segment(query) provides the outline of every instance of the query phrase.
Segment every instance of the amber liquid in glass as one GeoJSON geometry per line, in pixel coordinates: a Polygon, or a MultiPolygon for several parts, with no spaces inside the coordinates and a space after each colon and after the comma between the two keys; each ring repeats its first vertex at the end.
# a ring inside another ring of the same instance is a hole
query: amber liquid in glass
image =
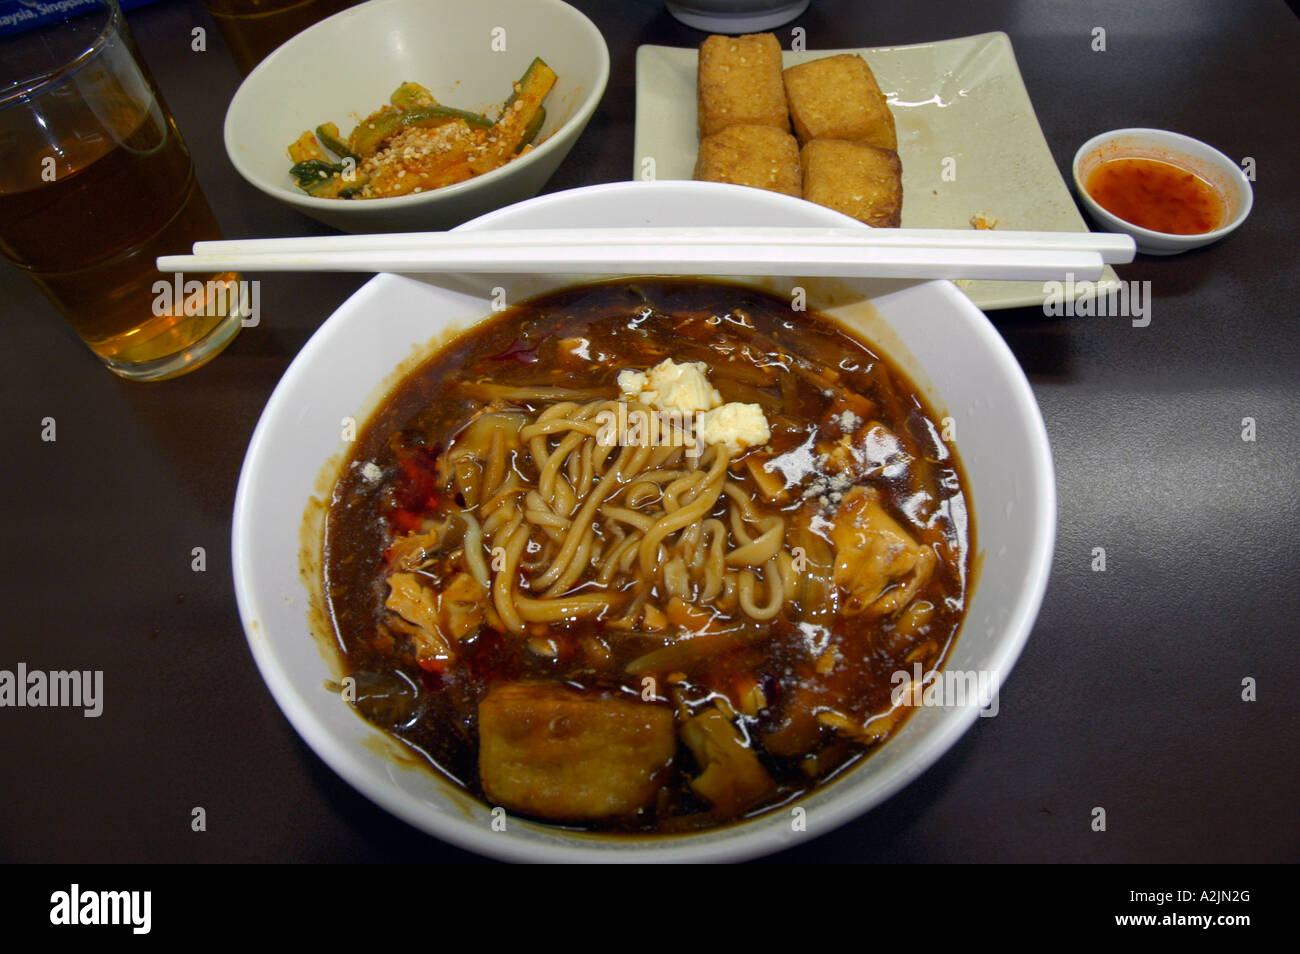
{"type": "MultiPolygon", "coordinates": [[[[0,175],[0,251],[31,275],[83,338],[112,368],[129,369],[176,355],[202,340],[226,320],[237,274],[185,275],[206,283],[202,300],[175,301],[157,296],[155,282],[174,280],[154,267],[157,255],[188,252],[195,241],[220,237],[219,227],[197,183],[191,159],[171,119],[155,107],[121,143],[98,133],[52,146],[18,161],[11,157],[0,175]],[[207,296],[208,281],[228,284],[219,295],[207,296]],[[25,188],[12,188],[19,175],[25,188]]],[[[142,375],[148,377],[170,377],[212,358],[221,348],[213,347],[191,362],[166,373],[142,375]]]]}
{"type": "Polygon", "coordinates": [[[205,0],[205,6],[216,22],[241,72],[246,75],[268,54],[293,36],[314,23],[355,4],[361,0],[205,0]]]}

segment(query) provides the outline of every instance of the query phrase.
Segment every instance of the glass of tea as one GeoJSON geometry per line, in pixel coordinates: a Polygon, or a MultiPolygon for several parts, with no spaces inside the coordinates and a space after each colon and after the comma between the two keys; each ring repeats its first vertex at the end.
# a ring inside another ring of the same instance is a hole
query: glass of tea
{"type": "Polygon", "coordinates": [[[131,380],[163,380],[208,362],[229,343],[249,313],[250,290],[237,274],[164,275],[155,268],[156,256],[188,250],[195,241],[220,237],[219,228],[196,179],[191,156],[137,52],[116,0],[85,0],[81,4],[41,5],[49,9],[72,8],[50,23],[30,5],[0,0],[0,26],[28,28],[0,37],[0,252],[35,281],[97,356],[114,372],[131,380]]]}
{"type": "Polygon", "coordinates": [[[204,5],[216,23],[241,72],[246,75],[268,54],[296,34],[316,22],[355,4],[362,0],[203,0],[204,5]]]}

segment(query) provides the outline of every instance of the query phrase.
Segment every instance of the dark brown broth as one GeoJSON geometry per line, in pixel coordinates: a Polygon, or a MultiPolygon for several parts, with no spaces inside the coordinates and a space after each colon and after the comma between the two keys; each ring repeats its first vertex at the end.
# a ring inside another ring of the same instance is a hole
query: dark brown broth
{"type": "MultiPolygon", "coordinates": [[[[529,679],[641,693],[641,677],[623,672],[628,662],[658,645],[586,620],[551,627],[548,634],[561,647],[556,659],[537,657],[518,638],[483,627],[459,647],[458,659],[443,672],[427,672],[382,625],[386,589],[384,552],[395,536],[395,513],[457,507],[456,501],[428,498],[409,478],[431,463],[483,404],[449,394],[448,383],[459,378],[509,384],[607,388],[614,397],[618,370],[651,367],[665,358],[708,361],[711,379],[729,401],[728,388],[775,362],[773,350],[783,349],[839,367],[843,385],[874,404],[874,418],[894,432],[913,461],[901,474],[867,481],[882,492],[889,513],[917,539],[934,547],[942,559],[919,595],[937,606],[931,622],[916,639],[895,639],[891,619],[839,616],[821,636],[837,647],[845,663],[828,676],[815,673],[797,601],[768,625],[763,635],[694,667],[681,690],[693,704],[719,692],[730,697],[736,673],[751,673],[765,688],[769,708],[742,722],[779,790],[760,810],[784,803],[818,784],[799,768],[804,756],[780,757],[764,750],[763,741],[826,699],[836,699],[857,719],[891,708],[892,675],[919,662],[925,672],[942,664],[965,612],[974,530],[958,461],[940,439],[938,423],[905,375],[831,320],[750,289],[702,281],[645,279],[586,285],[535,298],[479,325],[427,360],[398,386],[368,422],[334,491],[325,538],[325,590],[349,672],[357,681],[357,710],[423,754],[431,764],[478,796],[476,723],[478,702],[493,682],[529,679]],[[558,350],[561,338],[586,337],[592,362],[578,373],[558,350]],[[611,666],[594,666],[581,647],[592,636],[611,651],[611,666]],[[385,474],[374,486],[362,479],[360,464],[373,461],[385,474]]],[[[824,428],[833,400],[798,373],[776,369],[772,386],[758,389],[779,403],[783,417],[773,417],[772,452],[790,451],[824,428]]],[[[717,824],[687,783],[697,769],[687,748],[679,744],[679,758],[657,810],[593,828],[618,831],[680,831],[717,824]]],[[[818,778],[826,780],[869,750],[821,729],[811,752],[822,760],[818,778]]],[[[788,516],[817,506],[797,496],[779,508],[788,516]]],[[[732,462],[732,479],[749,481],[743,462],[732,462]]]]}

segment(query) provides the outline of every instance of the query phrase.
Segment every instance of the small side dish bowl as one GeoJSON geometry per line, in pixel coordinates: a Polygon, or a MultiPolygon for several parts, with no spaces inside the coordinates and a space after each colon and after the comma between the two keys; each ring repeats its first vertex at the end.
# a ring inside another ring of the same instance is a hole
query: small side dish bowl
{"type": "Polygon", "coordinates": [[[1249,215],[1253,202],[1253,190],[1245,173],[1232,159],[1200,140],[1174,132],[1145,128],[1126,128],[1103,133],[1085,142],[1078,150],[1073,161],[1073,180],[1081,203],[1097,223],[1107,230],[1129,234],[1134,238],[1139,252],[1152,255],[1170,255],[1211,244],[1236,230],[1249,215]],[[1100,164],[1117,159],[1149,159],[1167,163],[1192,173],[1205,181],[1214,189],[1223,205],[1223,214],[1219,226],[1209,231],[1193,234],[1176,234],[1143,227],[1116,215],[1100,205],[1087,189],[1088,178],[1100,164]]]}
{"type": "MultiPolygon", "coordinates": [[[[513,303],[590,278],[554,275],[403,276],[382,273],[366,284],[325,321],[293,361],[270,398],[252,437],[240,477],[233,520],[234,582],[248,643],[262,675],[287,718],[322,759],[372,801],[429,834],[485,855],[519,861],[728,861],[776,851],[833,830],[902,789],[941,757],[978,718],[982,701],[920,707],[880,751],[799,800],[794,808],[781,807],[725,826],[685,835],[596,835],[512,817],[504,828],[495,821],[499,813],[408,755],[394,757],[392,740],[358,716],[341,697],[334,632],[320,632],[319,589],[320,530],[311,528],[353,446],[346,424],[360,427],[406,370],[453,335],[489,318],[496,296],[513,303]]],[[[1029,635],[1047,584],[1055,541],[1055,485],[1048,437],[1032,390],[1013,354],[985,316],[951,282],[851,281],[776,277],[738,281],[777,294],[806,293],[807,305],[835,318],[881,348],[913,380],[939,417],[951,418],[976,524],[973,596],[944,668],[988,677],[994,692],[1005,681],[1029,635]]],[[[829,209],[764,190],[702,182],[618,182],[541,196],[470,222],[466,230],[622,226],[845,226],[852,221],[829,209]]]]}
{"type": "Polygon", "coordinates": [[[225,147],[235,170],[260,191],[334,228],[355,233],[446,229],[483,213],[536,195],[570,151],[593,114],[606,88],[610,56],[601,34],[585,15],[560,0],[475,0],[474,4],[439,0],[371,0],[337,14],[305,30],[271,53],[243,82],[230,104],[224,126],[225,147]],[[531,150],[489,173],[427,192],[391,198],[361,199],[317,198],[298,189],[291,176],[287,147],[305,130],[332,121],[344,132],[386,103],[395,88],[407,81],[426,85],[440,104],[489,114],[491,118],[535,56],[547,61],[559,78],[545,101],[547,116],[531,150]]]}

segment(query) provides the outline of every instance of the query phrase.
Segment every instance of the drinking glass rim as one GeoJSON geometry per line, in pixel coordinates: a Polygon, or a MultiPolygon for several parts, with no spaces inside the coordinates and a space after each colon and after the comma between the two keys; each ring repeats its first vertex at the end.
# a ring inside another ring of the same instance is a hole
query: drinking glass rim
{"type": "Polygon", "coordinates": [[[96,0],[108,8],[109,16],[103,27],[88,46],[62,66],[38,76],[21,78],[0,87],[0,109],[5,109],[58,82],[65,79],[86,65],[106,44],[111,33],[118,27],[125,27],[125,22],[118,0],[96,0]]]}

